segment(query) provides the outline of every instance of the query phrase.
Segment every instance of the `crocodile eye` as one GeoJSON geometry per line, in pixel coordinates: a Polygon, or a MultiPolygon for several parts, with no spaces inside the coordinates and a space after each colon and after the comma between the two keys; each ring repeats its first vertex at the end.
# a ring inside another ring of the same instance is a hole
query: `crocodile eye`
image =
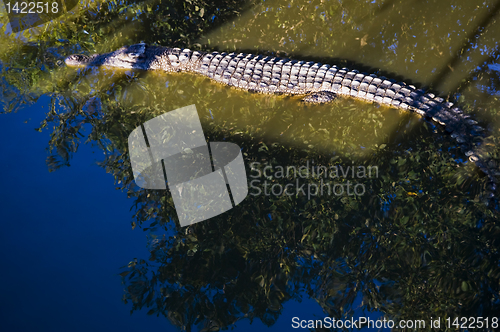
{"type": "Polygon", "coordinates": [[[78,61],[83,61],[88,59],[88,57],[84,55],[78,54],[73,54],[68,57],[69,60],[78,61]]]}
{"type": "Polygon", "coordinates": [[[65,59],[65,63],[68,65],[78,65],[90,62],[91,59],[92,58],[87,56],[79,54],[74,54],[69,56],[65,59]]]}
{"type": "Polygon", "coordinates": [[[135,58],[133,59],[144,57],[144,54],[140,53],[128,53],[128,56],[131,58],[135,58]]]}

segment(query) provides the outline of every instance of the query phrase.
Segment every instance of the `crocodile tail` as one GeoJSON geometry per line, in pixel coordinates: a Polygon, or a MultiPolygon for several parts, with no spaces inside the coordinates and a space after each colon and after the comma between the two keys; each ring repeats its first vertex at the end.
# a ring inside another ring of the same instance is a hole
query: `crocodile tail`
{"type": "Polygon", "coordinates": [[[486,147],[484,134],[485,130],[459,108],[453,106],[454,104],[414,86],[377,76],[372,74],[368,75],[344,68],[330,67],[324,76],[324,80],[330,75],[326,87],[327,91],[362,99],[396,108],[408,110],[415,112],[427,119],[443,126],[459,144],[461,149],[471,162],[475,163],[480,170],[485,173],[488,178],[485,196],[487,205],[495,208],[497,204],[497,192],[498,182],[496,177],[498,166],[494,159],[489,157],[486,147]]]}
{"type": "Polygon", "coordinates": [[[471,152],[469,151],[464,153],[469,154],[469,160],[475,163],[480,170],[487,176],[488,180],[486,186],[485,193],[486,202],[488,206],[498,213],[500,213],[497,208],[498,198],[497,192],[498,184],[497,178],[498,172],[498,164],[494,159],[489,157],[488,151],[486,151],[486,144],[483,144],[476,149],[477,150],[471,152]]]}
{"type": "MultiPolygon", "coordinates": [[[[445,128],[460,145],[461,151],[468,157],[469,161],[474,163],[488,178],[483,198],[487,206],[491,207],[497,212],[496,206],[497,204],[497,192],[498,182],[496,176],[498,166],[495,160],[490,157],[488,152],[485,134],[485,130],[459,108],[453,106],[452,102],[442,102],[436,104],[432,107],[424,110],[424,116],[433,120],[444,126],[445,128]]],[[[438,101],[442,99],[437,97],[438,101]]]]}
{"type": "Polygon", "coordinates": [[[485,130],[459,108],[453,107],[453,103],[445,101],[441,98],[428,93],[423,95],[417,103],[418,112],[428,119],[432,120],[442,125],[460,145],[462,152],[468,157],[469,161],[474,163],[488,178],[487,184],[485,189],[484,200],[487,206],[492,207],[496,212],[497,193],[496,191],[498,182],[496,176],[497,163],[489,156],[485,142],[485,130]],[[423,103],[423,99],[428,99],[423,103]]]}

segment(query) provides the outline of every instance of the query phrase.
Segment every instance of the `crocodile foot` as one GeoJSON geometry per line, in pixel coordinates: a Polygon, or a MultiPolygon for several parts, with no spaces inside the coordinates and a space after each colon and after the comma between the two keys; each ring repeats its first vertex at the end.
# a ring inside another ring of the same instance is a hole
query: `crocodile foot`
{"type": "Polygon", "coordinates": [[[313,103],[318,104],[325,103],[333,101],[336,97],[337,96],[335,93],[326,91],[320,91],[318,92],[312,93],[303,98],[302,101],[308,103],[313,103]]]}

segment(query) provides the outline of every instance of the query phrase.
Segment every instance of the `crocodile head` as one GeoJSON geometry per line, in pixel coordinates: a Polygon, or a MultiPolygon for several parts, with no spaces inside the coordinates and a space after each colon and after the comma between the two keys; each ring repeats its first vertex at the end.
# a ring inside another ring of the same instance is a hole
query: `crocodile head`
{"type": "Polygon", "coordinates": [[[101,54],[95,54],[91,56],[76,54],[68,56],[65,60],[66,65],[74,67],[102,66],[111,68],[134,69],[141,69],[145,70],[149,69],[151,60],[146,51],[146,44],[142,43],[129,46],[125,46],[113,52],[101,54]]]}

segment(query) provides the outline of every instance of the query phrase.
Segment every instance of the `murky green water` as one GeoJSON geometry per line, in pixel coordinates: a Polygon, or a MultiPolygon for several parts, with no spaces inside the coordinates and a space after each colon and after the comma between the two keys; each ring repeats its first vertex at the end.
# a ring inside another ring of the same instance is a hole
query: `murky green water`
{"type": "MultiPolygon", "coordinates": [[[[5,111],[20,110],[43,94],[52,98],[43,128],[53,133],[51,144],[54,149],[48,164],[53,170],[61,166],[87,138],[106,151],[102,168],[115,177],[117,184],[130,198],[130,205],[136,213],[132,224],[152,232],[149,260],[132,261],[123,271],[127,306],[167,316],[175,326],[221,329],[242,318],[258,318],[271,328],[283,311],[282,304],[305,292],[332,317],[345,319],[360,314],[354,299],[362,297],[361,307],[397,320],[480,316],[492,318],[500,304],[499,292],[498,207],[482,203],[487,179],[469,162],[444,129],[410,113],[346,98],[325,105],[306,105],[297,97],[255,94],[226,87],[194,74],[173,74],[66,68],[61,61],[67,54],[105,52],[138,41],[196,49],[261,53],[338,65],[388,77],[427,88],[455,102],[487,129],[489,152],[498,163],[500,65],[498,47],[500,4],[495,1],[260,1],[245,5],[221,1],[214,5],[195,0],[168,2],[88,2],[48,29],[44,27],[16,35],[2,34],[2,102],[5,111]],[[170,192],[143,190],[134,186],[127,148],[127,137],[134,128],[160,114],[195,103],[208,141],[230,140],[241,147],[249,176],[267,166],[273,167],[269,177],[249,177],[250,193],[284,187],[291,183],[308,188],[321,185],[321,176],[302,178],[275,175],[280,166],[308,166],[377,168],[377,176],[348,175],[329,178],[336,185],[358,184],[364,194],[273,195],[249,195],[239,206],[222,215],[186,228],[179,228],[170,192]]],[[[128,262],[114,262],[118,267],[128,262]]]]}

